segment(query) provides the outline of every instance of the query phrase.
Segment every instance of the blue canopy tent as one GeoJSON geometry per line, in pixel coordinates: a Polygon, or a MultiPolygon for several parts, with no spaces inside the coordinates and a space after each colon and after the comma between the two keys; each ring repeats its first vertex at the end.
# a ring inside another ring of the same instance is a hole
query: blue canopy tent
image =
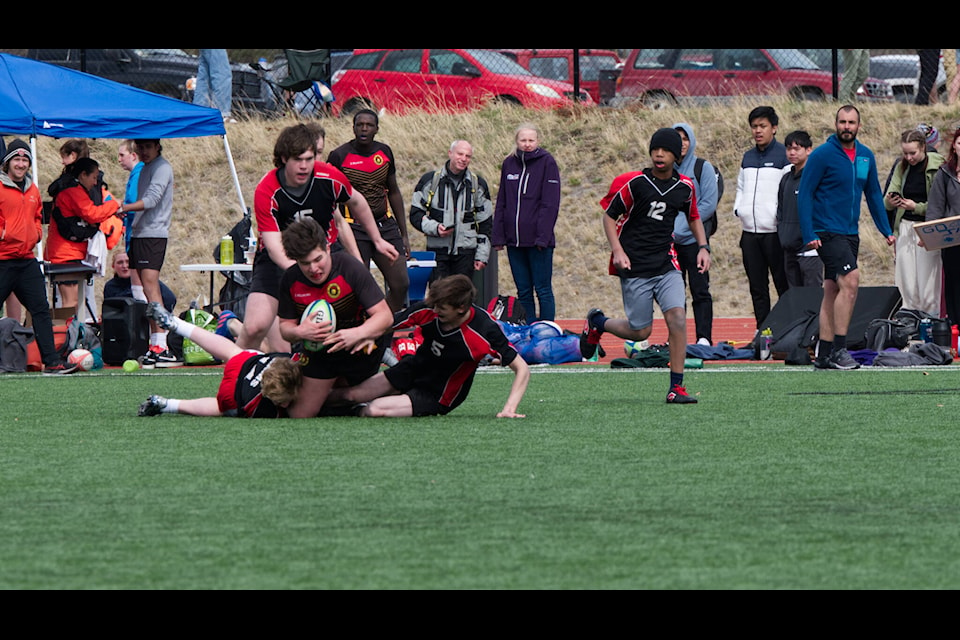
{"type": "Polygon", "coordinates": [[[212,108],[195,105],[74,70],[9,54],[0,53],[0,133],[28,136],[36,159],[36,136],[60,138],[151,139],[202,137],[218,135],[222,138],[242,213],[247,212],[220,111],[212,108]]]}

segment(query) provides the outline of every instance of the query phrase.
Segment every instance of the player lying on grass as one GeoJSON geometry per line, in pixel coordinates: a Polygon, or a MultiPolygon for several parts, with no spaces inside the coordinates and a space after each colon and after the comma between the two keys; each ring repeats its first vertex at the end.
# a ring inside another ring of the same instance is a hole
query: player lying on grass
{"type": "Polygon", "coordinates": [[[527,388],[530,375],[528,366],[509,342],[499,326],[484,309],[472,304],[477,292],[470,279],[463,275],[455,275],[438,280],[431,284],[424,303],[401,311],[394,315],[394,331],[419,326],[423,335],[423,342],[413,355],[405,357],[397,364],[352,387],[332,389],[328,404],[358,404],[357,415],[372,417],[403,417],[447,414],[461,404],[469,393],[479,362],[489,355],[512,369],[515,375],[507,400],[497,417],[523,418],[516,410],[527,388]]]}
{"type": "Polygon", "coordinates": [[[192,399],[170,399],[154,394],[139,406],[138,416],[154,416],[163,413],[177,413],[196,416],[223,416],[247,418],[276,418],[287,417],[287,411],[296,400],[302,383],[301,366],[287,353],[264,353],[259,351],[242,349],[229,339],[176,317],[154,301],[147,306],[147,316],[163,328],[189,339],[225,364],[217,396],[192,399]]]}

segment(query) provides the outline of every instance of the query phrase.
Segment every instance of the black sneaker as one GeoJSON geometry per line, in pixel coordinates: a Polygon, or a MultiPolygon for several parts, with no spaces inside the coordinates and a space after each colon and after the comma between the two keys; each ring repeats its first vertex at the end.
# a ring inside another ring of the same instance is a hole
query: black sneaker
{"type": "Polygon", "coordinates": [[[79,365],[75,364],[71,364],[64,361],[52,366],[45,366],[42,371],[42,375],[65,375],[73,373],[78,370],[79,365]]]}
{"type": "Polygon", "coordinates": [[[154,353],[156,359],[155,364],[156,368],[169,368],[183,366],[185,362],[168,349],[154,353]]]}
{"type": "Polygon", "coordinates": [[[584,327],[581,333],[579,344],[581,354],[584,359],[589,360],[597,356],[598,352],[604,354],[599,344],[603,332],[597,325],[598,319],[603,316],[603,312],[599,309],[591,308],[586,317],[584,327]]]}
{"type": "Polygon", "coordinates": [[[167,404],[167,399],[161,396],[155,395],[151,395],[148,399],[139,406],[138,413],[139,417],[160,415],[167,404]]]}
{"type": "Polygon", "coordinates": [[[157,362],[157,356],[160,352],[160,350],[154,347],[150,347],[146,353],[138,359],[142,369],[155,369],[157,362]]]}
{"type": "Polygon", "coordinates": [[[160,303],[150,302],[146,310],[146,314],[147,318],[152,320],[165,330],[175,330],[176,326],[176,320],[175,316],[164,308],[160,303]]]}
{"type": "Polygon", "coordinates": [[[853,358],[845,348],[841,348],[841,349],[833,351],[827,359],[828,368],[840,370],[852,370],[860,368],[860,364],[853,358]]]}
{"type": "Polygon", "coordinates": [[[685,388],[678,385],[674,385],[667,395],[666,400],[667,403],[683,404],[697,403],[698,401],[695,397],[688,395],[685,388]]]}

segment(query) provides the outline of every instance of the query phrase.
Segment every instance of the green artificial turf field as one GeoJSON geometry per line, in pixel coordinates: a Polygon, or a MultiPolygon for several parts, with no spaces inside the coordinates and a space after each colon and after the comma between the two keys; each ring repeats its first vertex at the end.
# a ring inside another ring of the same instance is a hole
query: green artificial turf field
{"type": "Polygon", "coordinates": [[[960,367],[815,372],[807,367],[721,364],[687,372],[685,383],[699,405],[666,406],[667,370],[614,370],[601,366],[535,367],[522,407],[527,419],[496,419],[513,376],[497,367],[480,370],[469,400],[449,416],[420,419],[339,418],[269,421],[174,416],[136,417],[137,404],[152,392],[176,398],[215,394],[219,368],[184,369],[126,374],[115,369],[51,379],[30,373],[0,376],[2,479],[0,494],[0,589],[957,589],[960,585],[956,550],[960,541],[960,447],[956,417],[960,408],[960,367]]]}

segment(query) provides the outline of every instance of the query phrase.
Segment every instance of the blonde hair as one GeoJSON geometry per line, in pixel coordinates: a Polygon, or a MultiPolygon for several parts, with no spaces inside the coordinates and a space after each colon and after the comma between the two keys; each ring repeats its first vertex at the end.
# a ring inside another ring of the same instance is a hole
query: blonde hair
{"type": "Polygon", "coordinates": [[[277,357],[269,364],[262,374],[261,385],[263,396],[279,407],[287,407],[296,400],[302,381],[302,370],[299,364],[294,362],[288,357],[277,357]]]}

